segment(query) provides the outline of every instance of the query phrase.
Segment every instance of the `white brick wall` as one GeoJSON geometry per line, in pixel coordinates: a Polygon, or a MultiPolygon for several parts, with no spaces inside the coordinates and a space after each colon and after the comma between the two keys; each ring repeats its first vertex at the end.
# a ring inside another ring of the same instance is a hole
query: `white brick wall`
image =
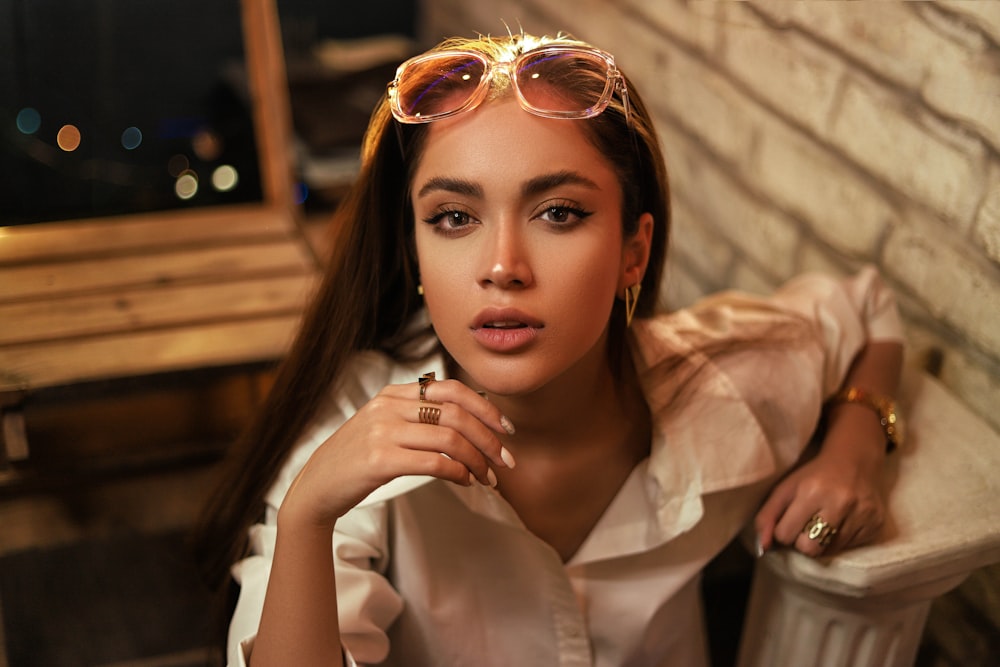
{"type": "Polygon", "coordinates": [[[672,0],[425,0],[425,33],[431,42],[445,35],[505,32],[504,24],[533,33],[569,32],[614,53],[656,113],[670,169],[675,202],[675,236],[666,281],[670,305],[684,304],[707,292],[728,287],[765,291],[800,270],[848,272],[864,262],[876,262],[898,292],[907,324],[912,363],[936,358],[934,369],[955,393],[1000,430],[1000,248],[1000,2],[854,3],[765,2],[724,3],[672,0]]]}

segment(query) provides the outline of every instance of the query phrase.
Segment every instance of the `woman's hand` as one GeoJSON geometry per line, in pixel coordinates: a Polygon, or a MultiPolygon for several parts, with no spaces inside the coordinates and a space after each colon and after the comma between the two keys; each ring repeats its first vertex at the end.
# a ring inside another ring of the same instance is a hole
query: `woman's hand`
{"type": "Polygon", "coordinates": [[[373,491],[393,479],[404,475],[427,475],[467,486],[476,481],[490,486],[497,483],[493,467],[513,467],[513,459],[497,435],[513,433],[513,427],[493,404],[457,380],[429,381],[422,402],[419,383],[387,386],[367,403],[314,452],[290,488],[279,514],[318,526],[329,526],[373,491]],[[420,408],[430,408],[432,412],[421,421],[420,408]]]}
{"type": "Polygon", "coordinates": [[[818,455],[789,474],[774,488],[756,516],[755,524],[758,541],[758,553],[769,550],[777,543],[792,547],[809,556],[828,556],[843,550],[870,542],[877,537],[884,521],[885,509],[880,490],[885,450],[885,436],[874,414],[866,407],[854,405],[841,405],[833,408],[830,417],[830,427],[818,455]]]}

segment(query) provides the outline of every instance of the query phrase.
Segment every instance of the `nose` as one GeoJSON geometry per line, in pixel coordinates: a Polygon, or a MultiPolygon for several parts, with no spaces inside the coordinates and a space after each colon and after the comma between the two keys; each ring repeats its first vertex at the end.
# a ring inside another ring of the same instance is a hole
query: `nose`
{"type": "Polygon", "coordinates": [[[514,289],[525,288],[533,283],[533,275],[531,270],[530,251],[521,226],[513,222],[504,221],[492,226],[491,233],[487,234],[483,250],[483,265],[480,283],[485,287],[492,286],[504,289],[514,289]]]}

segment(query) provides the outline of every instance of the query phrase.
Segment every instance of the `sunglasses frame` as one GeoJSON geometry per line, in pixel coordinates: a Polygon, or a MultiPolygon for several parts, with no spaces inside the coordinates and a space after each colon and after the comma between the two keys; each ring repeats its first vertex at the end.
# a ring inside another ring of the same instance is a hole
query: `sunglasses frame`
{"type": "Polygon", "coordinates": [[[416,124],[433,122],[473,110],[479,106],[486,97],[498,72],[506,74],[514,91],[519,104],[524,110],[542,117],[562,119],[580,119],[591,118],[603,112],[613,97],[615,90],[619,91],[625,111],[627,124],[631,125],[630,110],[627,87],[624,77],[616,67],[614,57],[610,54],[597,48],[569,45],[550,44],[537,47],[524,52],[509,61],[495,61],[478,52],[466,50],[447,50],[428,53],[407,60],[398,67],[394,78],[386,88],[392,114],[400,123],[416,124]],[[577,111],[562,111],[542,109],[531,104],[525,97],[518,82],[517,72],[526,60],[537,58],[540,54],[573,55],[596,62],[602,62],[606,67],[607,82],[604,91],[596,103],[589,108],[577,111]],[[399,97],[400,80],[415,66],[434,60],[448,58],[466,58],[482,63],[484,71],[475,89],[464,103],[455,109],[446,112],[425,116],[410,114],[403,110],[399,97]]]}

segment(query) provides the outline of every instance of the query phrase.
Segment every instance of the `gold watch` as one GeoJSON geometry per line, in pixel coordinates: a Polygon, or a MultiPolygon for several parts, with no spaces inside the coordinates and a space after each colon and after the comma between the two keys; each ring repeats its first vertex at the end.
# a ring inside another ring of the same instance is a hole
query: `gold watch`
{"type": "Polygon", "coordinates": [[[895,402],[892,398],[867,391],[857,387],[845,387],[832,398],[833,402],[849,403],[857,403],[869,407],[877,413],[886,436],[886,451],[891,452],[898,447],[902,447],[904,440],[903,423],[897,411],[895,402]]]}

